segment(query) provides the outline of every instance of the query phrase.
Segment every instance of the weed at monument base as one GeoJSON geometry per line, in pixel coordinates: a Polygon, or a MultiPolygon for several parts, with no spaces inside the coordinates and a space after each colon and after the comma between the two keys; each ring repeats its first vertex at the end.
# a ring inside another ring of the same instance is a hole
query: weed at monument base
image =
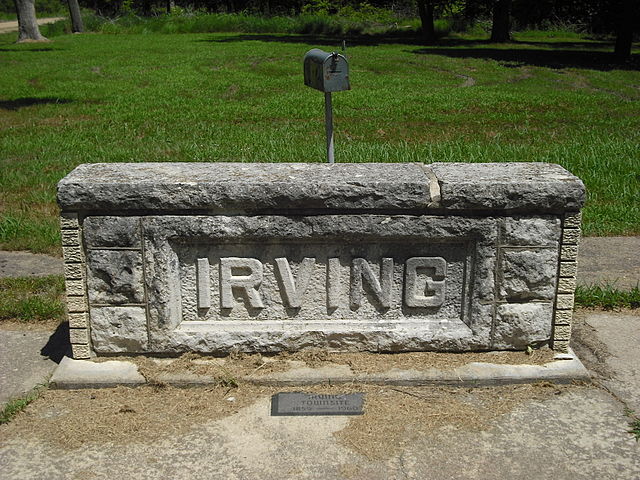
{"type": "Polygon", "coordinates": [[[12,400],[5,405],[0,413],[0,425],[8,423],[18,414],[24,410],[27,406],[39,397],[41,393],[46,387],[43,384],[35,387],[32,391],[23,397],[12,400]]]}
{"type": "Polygon", "coordinates": [[[637,416],[633,410],[627,409],[626,408],[625,413],[629,419],[629,428],[628,433],[632,434],[635,437],[636,441],[640,441],[640,417],[637,416]]]}

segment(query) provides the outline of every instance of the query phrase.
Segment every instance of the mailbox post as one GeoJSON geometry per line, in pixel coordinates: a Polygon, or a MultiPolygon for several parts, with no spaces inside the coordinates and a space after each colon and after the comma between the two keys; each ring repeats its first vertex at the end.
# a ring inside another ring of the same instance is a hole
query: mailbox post
{"type": "Polygon", "coordinates": [[[319,49],[312,49],[305,54],[304,59],[304,84],[325,93],[325,117],[327,144],[327,161],[334,164],[333,118],[332,120],[332,101],[331,92],[350,90],[348,62],[344,56],[335,52],[330,53],[319,49]]]}
{"type": "Polygon", "coordinates": [[[324,92],[325,106],[325,129],[326,133],[327,153],[327,159],[328,163],[334,163],[334,145],[333,126],[332,105],[332,101],[331,92],[324,92]]]}

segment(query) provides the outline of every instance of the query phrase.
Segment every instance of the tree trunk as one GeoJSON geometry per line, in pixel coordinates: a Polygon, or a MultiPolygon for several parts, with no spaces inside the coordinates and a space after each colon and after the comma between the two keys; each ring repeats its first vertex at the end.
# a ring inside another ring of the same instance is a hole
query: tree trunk
{"type": "Polygon", "coordinates": [[[634,0],[623,0],[620,10],[620,14],[616,26],[617,34],[614,53],[624,59],[630,58],[633,39],[634,15],[634,0]]]}
{"type": "Polygon", "coordinates": [[[170,14],[172,10],[175,6],[175,0],[166,0],[166,10],[167,14],[170,14]]]}
{"type": "Polygon", "coordinates": [[[142,15],[146,17],[151,16],[151,9],[152,5],[151,4],[151,0],[143,0],[142,3],[142,15]]]}
{"type": "Polygon", "coordinates": [[[82,33],[84,30],[80,9],[78,2],[78,0],[68,0],[68,4],[72,25],[72,33],[82,33]]]}
{"type": "Polygon", "coordinates": [[[508,42],[511,40],[510,29],[510,20],[511,0],[496,0],[493,9],[493,17],[491,37],[490,39],[492,42],[501,43],[508,42]]]}
{"type": "Polygon", "coordinates": [[[425,44],[431,44],[435,42],[436,38],[434,24],[434,6],[432,0],[418,0],[418,8],[421,21],[423,42],[425,44]]]}
{"type": "Polygon", "coordinates": [[[49,40],[41,35],[37,22],[34,3],[34,0],[14,0],[18,19],[18,42],[27,42],[32,41],[45,42],[49,40]]]}

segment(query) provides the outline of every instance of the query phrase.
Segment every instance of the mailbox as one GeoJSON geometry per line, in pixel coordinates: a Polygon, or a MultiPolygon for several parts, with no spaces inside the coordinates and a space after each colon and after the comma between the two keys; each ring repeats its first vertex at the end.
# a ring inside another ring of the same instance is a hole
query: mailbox
{"type": "Polygon", "coordinates": [[[339,91],[350,90],[349,77],[349,70],[346,58],[342,55],[334,52],[330,53],[319,49],[312,49],[305,54],[304,59],[304,83],[308,86],[326,93],[339,91]]]}

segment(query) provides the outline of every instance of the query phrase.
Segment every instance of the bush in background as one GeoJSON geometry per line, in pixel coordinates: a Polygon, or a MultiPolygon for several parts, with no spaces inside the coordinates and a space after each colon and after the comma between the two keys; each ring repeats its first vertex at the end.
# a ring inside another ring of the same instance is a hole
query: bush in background
{"type": "MultiPolygon", "coordinates": [[[[226,13],[210,14],[195,10],[183,9],[175,9],[172,13],[146,17],[139,16],[131,13],[114,18],[104,17],[89,11],[84,11],[83,18],[86,31],[111,34],[124,33],[136,34],[153,33],[209,33],[218,32],[308,34],[335,36],[342,35],[383,34],[403,32],[416,33],[420,22],[416,19],[408,19],[395,16],[392,11],[374,7],[366,2],[356,7],[342,7],[339,14],[333,15],[314,7],[298,16],[265,16],[242,13],[226,13]]],[[[62,21],[40,27],[45,36],[51,37],[71,32],[70,21],[62,21]]],[[[449,31],[449,22],[439,21],[439,28],[443,33],[449,31]]]]}

